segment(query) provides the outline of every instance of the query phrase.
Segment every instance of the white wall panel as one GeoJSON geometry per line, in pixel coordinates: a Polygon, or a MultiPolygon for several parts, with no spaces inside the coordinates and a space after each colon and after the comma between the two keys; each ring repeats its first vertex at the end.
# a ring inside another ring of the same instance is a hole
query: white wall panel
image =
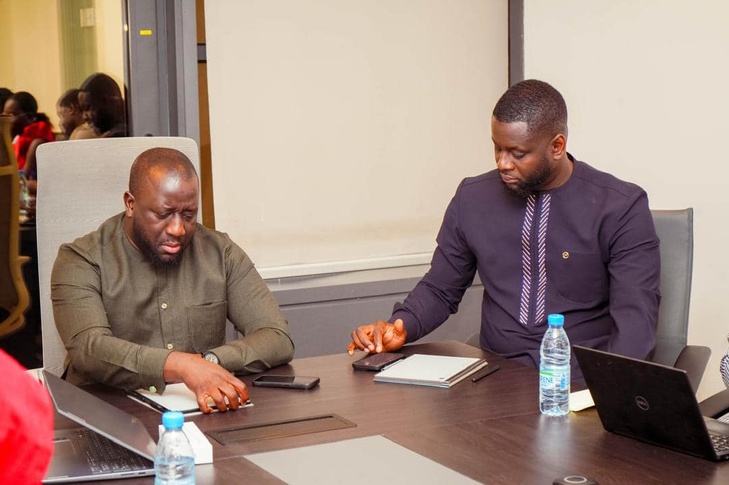
{"type": "Polygon", "coordinates": [[[605,2],[574,0],[524,0],[524,26],[525,76],[550,82],[565,95],[570,114],[568,146],[571,153],[598,168],[639,184],[648,191],[652,209],[695,207],[695,250],[689,343],[711,346],[714,352],[698,395],[705,397],[723,388],[718,371],[718,360],[726,350],[729,319],[724,316],[729,284],[729,265],[727,217],[729,158],[724,147],[729,135],[729,105],[727,49],[729,45],[729,3],[721,0],[680,1],[616,0],[605,2]]]}
{"type": "Polygon", "coordinates": [[[492,108],[508,84],[508,32],[507,1],[444,0],[218,0],[205,3],[212,153],[216,224],[247,250],[265,277],[319,273],[428,262],[445,208],[461,179],[490,169],[493,165],[489,120],[492,108]]]}

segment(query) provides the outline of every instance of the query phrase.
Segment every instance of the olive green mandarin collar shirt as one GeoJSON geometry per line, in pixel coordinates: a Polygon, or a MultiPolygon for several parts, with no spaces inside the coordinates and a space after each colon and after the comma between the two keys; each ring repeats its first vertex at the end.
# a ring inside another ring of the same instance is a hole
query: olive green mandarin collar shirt
{"type": "Polygon", "coordinates": [[[161,393],[165,388],[163,369],[167,357],[173,350],[192,353],[215,352],[222,366],[234,373],[260,372],[288,362],[293,358],[294,348],[288,332],[288,325],[269,290],[246,253],[226,235],[198,224],[190,245],[185,249],[178,265],[168,269],[155,269],[129,241],[122,227],[124,213],[105,221],[98,230],[60,247],[51,278],[51,295],[56,326],[67,350],[67,380],[77,384],[98,382],[125,389],[152,388],[161,393]],[[230,320],[242,337],[226,343],[226,320],[230,320]]]}

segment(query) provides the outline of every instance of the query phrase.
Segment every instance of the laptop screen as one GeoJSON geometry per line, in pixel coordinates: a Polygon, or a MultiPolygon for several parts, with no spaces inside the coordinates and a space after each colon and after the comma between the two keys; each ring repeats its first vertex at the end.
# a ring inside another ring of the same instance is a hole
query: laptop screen
{"type": "Polygon", "coordinates": [[[584,347],[572,346],[581,368],[604,428],[611,432],[708,459],[717,459],[705,422],[685,371],[670,367],[584,347]]]}
{"type": "Polygon", "coordinates": [[[156,443],[151,437],[146,428],[137,418],[48,372],[44,371],[44,380],[59,413],[125,447],[153,461],[156,448],[156,443]]]}

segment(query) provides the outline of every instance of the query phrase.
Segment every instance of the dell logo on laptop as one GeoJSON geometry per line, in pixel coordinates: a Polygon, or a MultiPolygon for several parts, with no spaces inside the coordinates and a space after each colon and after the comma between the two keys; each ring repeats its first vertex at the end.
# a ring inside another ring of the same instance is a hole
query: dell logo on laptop
{"type": "Polygon", "coordinates": [[[642,396],[635,396],[635,401],[637,405],[641,410],[645,411],[649,410],[650,406],[647,400],[642,396]]]}

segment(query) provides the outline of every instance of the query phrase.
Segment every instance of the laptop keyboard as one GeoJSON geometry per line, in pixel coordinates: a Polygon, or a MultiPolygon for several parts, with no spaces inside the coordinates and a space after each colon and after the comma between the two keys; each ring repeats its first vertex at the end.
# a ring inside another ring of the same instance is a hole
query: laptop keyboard
{"type": "Polygon", "coordinates": [[[150,467],[149,461],[133,452],[117,444],[103,436],[86,428],[76,430],[77,436],[77,443],[81,446],[81,450],[85,455],[91,470],[94,474],[140,470],[150,467]]]}
{"type": "Polygon", "coordinates": [[[716,452],[722,452],[729,451],[729,435],[726,435],[710,433],[711,440],[713,445],[716,452]]]}

